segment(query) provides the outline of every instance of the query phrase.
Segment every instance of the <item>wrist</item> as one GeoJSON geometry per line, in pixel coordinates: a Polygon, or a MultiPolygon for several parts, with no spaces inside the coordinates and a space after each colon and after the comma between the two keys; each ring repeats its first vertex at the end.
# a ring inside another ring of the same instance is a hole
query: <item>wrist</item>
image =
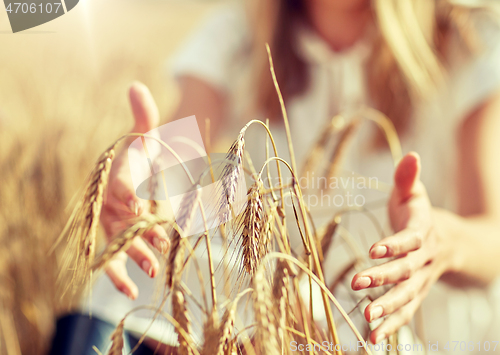
{"type": "Polygon", "coordinates": [[[464,254],[463,241],[459,232],[462,222],[460,217],[445,210],[434,208],[433,210],[434,224],[436,232],[445,256],[443,273],[460,273],[463,268],[464,262],[464,254]]]}

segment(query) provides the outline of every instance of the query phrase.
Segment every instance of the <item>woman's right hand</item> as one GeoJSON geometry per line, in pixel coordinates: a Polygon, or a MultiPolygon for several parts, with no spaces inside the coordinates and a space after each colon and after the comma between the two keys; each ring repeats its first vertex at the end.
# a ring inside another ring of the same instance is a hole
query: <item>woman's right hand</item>
{"type": "MultiPolygon", "coordinates": [[[[136,196],[132,182],[127,153],[128,147],[135,137],[127,140],[121,151],[117,155],[111,167],[107,193],[105,197],[101,215],[101,221],[109,240],[128,227],[133,219],[143,214],[150,213],[150,201],[140,199],[136,196]]],[[[169,242],[164,229],[158,225],[143,235],[135,237],[130,247],[125,251],[119,253],[107,264],[106,272],[117,289],[132,299],[138,298],[138,288],[128,275],[126,268],[126,262],[128,257],[132,258],[149,277],[155,277],[159,269],[159,262],[147,243],[156,248],[159,252],[164,253],[168,252],[169,242]]],[[[131,132],[136,133],[145,133],[157,127],[159,120],[159,113],[151,93],[145,85],[136,82],[130,87],[129,96],[135,124],[131,132]]]]}

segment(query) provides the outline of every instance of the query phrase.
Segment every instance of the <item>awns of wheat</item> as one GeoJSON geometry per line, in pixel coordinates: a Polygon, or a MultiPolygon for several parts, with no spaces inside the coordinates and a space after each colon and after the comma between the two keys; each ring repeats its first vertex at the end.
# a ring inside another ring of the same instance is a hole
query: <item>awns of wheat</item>
{"type": "Polygon", "coordinates": [[[72,273],[71,283],[75,288],[85,283],[91,275],[91,266],[95,257],[96,237],[104,195],[108,181],[111,165],[115,156],[115,143],[103,153],[98,160],[88,179],[84,192],[77,204],[61,236],[66,236],[68,240],[68,244],[64,254],[62,274],[71,268],[72,273]]]}
{"type": "Polygon", "coordinates": [[[184,247],[181,245],[183,237],[187,236],[186,233],[189,233],[194,217],[199,205],[201,193],[201,189],[199,185],[195,185],[193,189],[184,195],[181,201],[178,212],[176,215],[176,221],[178,229],[176,228],[172,231],[170,251],[167,261],[166,276],[166,283],[168,287],[172,288],[174,283],[179,280],[184,261],[184,247]]]}

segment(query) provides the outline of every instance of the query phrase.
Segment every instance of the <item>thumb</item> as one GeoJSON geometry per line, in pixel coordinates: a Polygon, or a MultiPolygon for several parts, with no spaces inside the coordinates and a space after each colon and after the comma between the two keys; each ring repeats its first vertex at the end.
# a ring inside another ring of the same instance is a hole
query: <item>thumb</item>
{"type": "Polygon", "coordinates": [[[395,182],[395,192],[398,198],[402,202],[404,202],[410,198],[418,192],[418,184],[420,176],[421,166],[420,162],[420,158],[418,154],[414,152],[411,152],[406,155],[403,158],[399,163],[396,170],[394,178],[395,182]]]}
{"type": "Polygon", "coordinates": [[[134,82],[129,89],[129,97],[131,106],[133,113],[135,124],[132,132],[137,133],[145,133],[157,127],[159,123],[159,112],[155,102],[148,88],[143,84],[139,82],[134,82]]]}

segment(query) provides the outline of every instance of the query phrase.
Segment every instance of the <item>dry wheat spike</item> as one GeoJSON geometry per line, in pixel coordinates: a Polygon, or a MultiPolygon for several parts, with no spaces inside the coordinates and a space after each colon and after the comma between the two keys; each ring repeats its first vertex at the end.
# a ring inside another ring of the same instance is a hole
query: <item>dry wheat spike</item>
{"type": "Polygon", "coordinates": [[[222,171],[220,178],[222,189],[219,199],[219,214],[221,222],[230,220],[232,207],[236,199],[236,194],[239,181],[243,172],[243,159],[245,144],[244,134],[247,126],[245,126],[240,132],[237,139],[231,146],[226,155],[225,159],[226,163],[222,171]]]}
{"type": "Polygon", "coordinates": [[[174,288],[172,294],[172,303],[173,317],[177,322],[175,329],[178,336],[179,347],[178,350],[179,355],[193,355],[192,349],[194,346],[194,342],[191,336],[191,325],[184,293],[179,283],[175,283],[174,288]]]}
{"type": "Polygon", "coordinates": [[[154,215],[144,214],[146,215],[141,216],[140,220],[135,223],[123,231],[110,242],[103,253],[96,259],[92,265],[92,271],[95,271],[105,266],[105,264],[121,251],[126,251],[136,236],[142,235],[151,229],[157,224],[167,223],[167,220],[166,220],[154,215]]]}
{"type": "Polygon", "coordinates": [[[110,349],[108,353],[108,355],[122,355],[124,344],[123,334],[125,318],[123,318],[116,328],[112,334],[110,338],[112,340],[112,344],[110,349]]]}
{"type": "Polygon", "coordinates": [[[274,310],[273,309],[273,298],[271,289],[264,273],[264,268],[259,268],[253,278],[253,306],[255,318],[257,324],[256,328],[255,339],[256,346],[259,350],[259,354],[274,355],[280,355],[281,351],[278,339],[278,332],[276,319],[274,310]]]}
{"type": "Polygon", "coordinates": [[[68,240],[68,244],[63,257],[63,267],[61,275],[69,269],[73,269],[73,273],[71,281],[75,289],[87,281],[91,273],[91,268],[95,255],[96,237],[102,205],[104,193],[107,185],[112,162],[115,156],[115,143],[105,151],[98,160],[88,179],[83,195],[78,202],[66,226],[61,235],[60,239],[66,235],[68,240]]]}
{"type": "Polygon", "coordinates": [[[239,241],[241,248],[243,267],[248,274],[253,275],[255,271],[258,267],[261,259],[265,256],[266,248],[263,242],[265,238],[264,233],[267,218],[264,210],[263,191],[263,184],[259,177],[250,188],[248,192],[248,199],[246,207],[241,219],[241,226],[242,232],[239,241]]]}
{"type": "Polygon", "coordinates": [[[177,225],[179,229],[175,228],[172,233],[170,250],[167,262],[167,266],[166,270],[167,274],[166,281],[168,287],[172,288],[174,282],[177,276],[180,276],[184,261],[184,249],[181,244],[182,242],[182,238],[186,236],[185,233],[188,233],[191,227],[195,213],[199,205],[201,190],[200,186],[196,185],[193,189],[185,194],[180,204],[179,210],[176,216],[177,225]],[[180,234],[181,231],[183,235],[180,234]]]}

